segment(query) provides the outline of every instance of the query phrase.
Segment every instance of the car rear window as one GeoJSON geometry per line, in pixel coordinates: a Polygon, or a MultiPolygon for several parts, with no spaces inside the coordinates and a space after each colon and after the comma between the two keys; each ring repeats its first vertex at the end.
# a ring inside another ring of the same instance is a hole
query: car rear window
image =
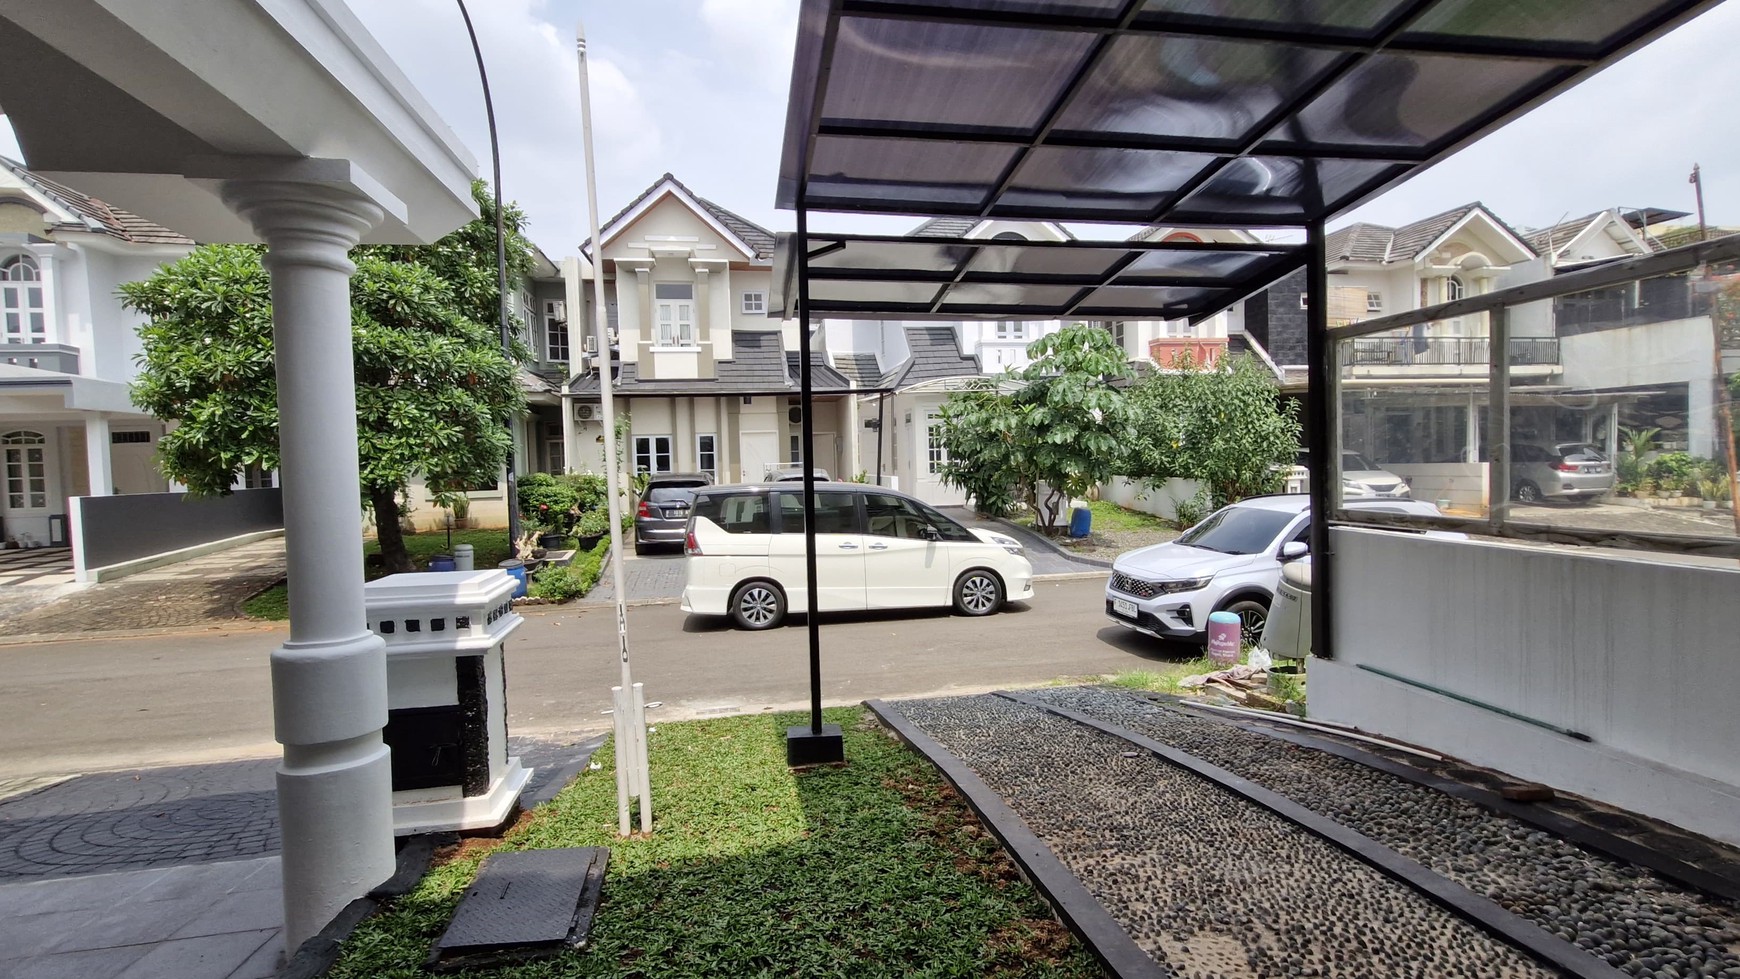
{"type": "Polygon", "coordinates": [[[675,486],[661,485],[650,487],[645,498],[647,502],[659,504],[670,503],[688,503],[694,499],[697,487],[687,486],[675,486]]]}
{"type": "Polygon", "coordinates": [[[735,534],[769,533],[769,521],[766,495],[750,494],[733,494],[729,495],[704,495],[696,497],[692,514],[693,519],[708,519],[727,532],[735,534]]]}
{"type": "Polygon", "coordinates": [[[1571,444],[1558,447],[1567,462],[1602,462],[1607,461],[1605,456],[1596,446],[1571,444]]]}

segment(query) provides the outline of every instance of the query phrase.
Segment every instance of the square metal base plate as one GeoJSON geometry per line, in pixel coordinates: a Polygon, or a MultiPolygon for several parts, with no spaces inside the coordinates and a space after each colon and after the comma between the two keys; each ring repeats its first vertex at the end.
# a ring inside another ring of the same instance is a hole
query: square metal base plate
{"type": "Polygon", "coordinates": [[[842,729],[838,724],[823,724],[819,735],[814,733],[809,725],[790,726],[787,731],[787,765],[793,767],[839,763],[844,761],[842,729]]]}

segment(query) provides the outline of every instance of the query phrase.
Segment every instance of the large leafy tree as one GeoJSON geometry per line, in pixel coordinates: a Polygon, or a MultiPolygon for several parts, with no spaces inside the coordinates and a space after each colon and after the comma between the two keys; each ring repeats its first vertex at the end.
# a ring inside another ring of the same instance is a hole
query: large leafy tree
{"type": "Polygon", "coordinates": [[[1204,481],[1214,506],[1277,490],[1284,480],[1283,466],[1291,465],[1300,449],[1296,402],[1279,400],[1273,375],[1248,354],[1208,367],[1198,365],[1187,355],[1182,355],[1167,368],[1150,375],[1131,387],[1129,396],[1137,422],[1134,436],[1127,444],[1121,474],[1133,479],[1158,483],[1172,477],[1204,481]]]}
{"type": "Polygon", "coordinates": [[[1069,499],[1088,495],[1098,484],[1112,476],[1134,426],[1125,395],[1110,382],[1130,376],[1131,369],[1109,331],[1076,323],[1029,345],[1030,366],[1000,377],[975,379],[965,390],[952,394],[942,407],[943,439],[948,458],[943,480],[967,490],[983,512],[1003,512],[1017,501],[1026,503],[1044,527],[1057,527],[1058,515],[1069,499]]]}
{"type": "MultiPolygon", "coordinates": [[[[449,505],[467,485],[496,482],[512,444],[506,422],[527,411],[516,368],[526,352],[516,344],[511,360],[500,344],[492,203],[481,182],[472,189],[484,215],[431,246],[368,246],[355,249],[351,296],[362,504],[372,512],[385,565],[391,571],[413,570],[400,530],[400,512],[412,477],[421,473],[440,504],[449,505]]],[[[244,468],[279,468],[278,414],[269,283],[257,246],[210,245],[122,290],[124,304],[148,316],[133,395],[137,405],[177,425],[159,443],[162,470],[197,495],[226,495],[244,468]]],[[[504,212],[510,263],[516,278],[531,266],[530,248],[521,231],[524,216],[512,206],[504,212]]]]}

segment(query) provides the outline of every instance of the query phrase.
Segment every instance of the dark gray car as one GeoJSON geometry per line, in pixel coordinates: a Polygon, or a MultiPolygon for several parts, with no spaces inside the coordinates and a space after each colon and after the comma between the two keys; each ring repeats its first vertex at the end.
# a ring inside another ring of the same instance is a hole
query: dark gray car
{"type": "Polygon", "coordinates": [[[636,508],[635,525],[635,554],[645,554],[654,545],[672,545],[680,549],[685,539],[685,529],[696,489],[711,484],[711,478],[704,473],[666,473],[653,476],[643,492],[636,508]]]}

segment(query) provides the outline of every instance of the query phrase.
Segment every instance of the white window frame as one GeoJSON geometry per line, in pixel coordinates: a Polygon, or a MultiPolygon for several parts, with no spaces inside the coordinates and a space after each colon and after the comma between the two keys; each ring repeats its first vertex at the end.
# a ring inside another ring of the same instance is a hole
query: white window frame
{"type": "Polygon", "coordinates": [[[1383,313],[1383,297],[1380,292],[1372,290],[1367,290],[1366,295],[1366,313],[1383,313]]]}
{"type": "Polygon", "coordinates": [[[696,458],[698,471],[705,473],[714,479],[718,480],[717,463],[717,436],[713,433],[697,433],[696,438],[696,458]]]}
{"type": "Polygon", "coordinates": [[[798,467],[803,466],[802,449],[802,433],[790,433],[788,439],[789,459],[790,465],[798,467]]]}
{"type": "Polygon", "coordinates": [[[0,260],[0,343],[23,344],[44,344],[48,342],[48,320],[44,281],[40,264],[32,255],[16,254],[0,260]]]}
{"type": "Polygon", "coordinates": [[[545,338],[545,360],[553,362],[569,362],[571,358],[570,331],[565,317],[557,317],[556,312],[558,305],[556,301],[546,301],[543,305],[543,314],[545,338]]]}
{"type": "Polygon", "coordinates": [[[1027,335],[1027,321],[1011,320],[1000,320],[995,322],[995,339],[1005,341],[1016,341],[1025,340],[1027,335]]]}
{"type": "Polygon", "coordinates": [[[689,348],[696,347],[694,287],[692,283],[669,282],[654,284],[655,303],[654,346],[664,348],[689,348]],[[660,291],[686,289],[689,296],[659,296],[660,291]]]}
{"type": "Polygon", "coordinates": [[[43,433],[31,430],[13,430],[0,435],[0,459],[3,463],[7,508],[14,511],[46,510],[48,506],[47,438],[43,433]],[[30,457],[34,448],[35,458],[30,457]]]}
{"type": "Polygon", "coordinates": [[[748,315],[766,315],[766,292],[761,290],[751,290],[742,292],[741,299],[741,313],[748,315]]]}
{"type": "Polygon", "coordinates": [[[925,461],[927,474],[933,477],[940,477],[949,460],[943,438],[943,423],[940,414],[932,414],[926,415],[926,457],[925,461]]]}
{"type": "Polygon", "coordinates": [[[674,471],[674,441],[672,435],[642,435],[634,436],[634,464],[636,473],[662,474],[674,471]]]}

